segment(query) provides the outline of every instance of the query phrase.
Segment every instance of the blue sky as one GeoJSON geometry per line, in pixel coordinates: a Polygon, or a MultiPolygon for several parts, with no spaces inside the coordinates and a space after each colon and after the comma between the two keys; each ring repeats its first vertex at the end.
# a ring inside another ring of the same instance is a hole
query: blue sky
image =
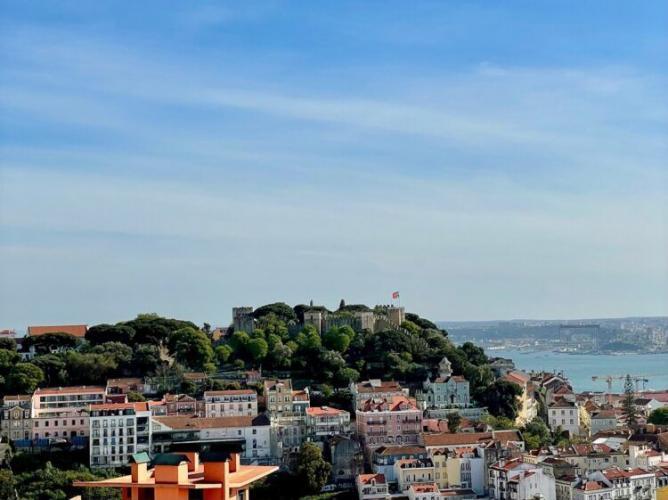
{"type": "Polygon", "coordinates": [[[256,305],[277,300],[300,304],[310,300],[334,307],[343,296],[348,302],[383,303],[398,289],[407,308],[437,320],[588,317],[668,314],[668,5],[664,2],[219,2],[0,2],[0,327],[23,329],[29,324],[118,321],[146,311],[226,325],[233,305],[256,305]]]}

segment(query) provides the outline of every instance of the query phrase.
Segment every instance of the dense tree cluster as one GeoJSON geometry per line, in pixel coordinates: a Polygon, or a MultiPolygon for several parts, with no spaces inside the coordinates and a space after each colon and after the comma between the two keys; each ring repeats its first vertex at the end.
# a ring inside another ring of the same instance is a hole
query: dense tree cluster
{"type": "Polygon", "coordinates": [[[82,500],[120,499],[120,492],[116,490],[103,488],[75,488],[72,482],[80,480],[97,480],[112,476],[114,471],[101,471],[93,472],[82,464],[87,460],[87,453],[71,452],[66,453],[59,452],[48,456],[44,456],[22,453],[9,457],[11,467],[6,469],[0,469],[0,499],[10,499],[41,500],[45,499],[56,500],[65,500],[81,494],[82,500]]]}
{"type": "Polygon", "coordinates": [[[331,466],[323,457],[320,447],[313,443],[305,443],[300,450],[295,467],[293,472],[282,471],[272,475],[263,482],[254,484],[251,494],[251,498],[278,500],[297,498],[318,498],[309,496],[319,493],[330,477],[331,466]]]}
{"type": "Polygon", "coordinates": [[[34,349],[35,355],[30,361],[22,361],[13,341],[0,343],[0,394],[32,393],[38,386],[81,385],[104,384],[109,377],[159,375],[171,364],[191,370],[212,371],[216,369],[216,356],[209,337],[191,322],[164,318],[151,314],[143,314],[132,320],[114,325],[102,324],[94,326],[89,329],[85,340],[63,333],[54,333],[26,338],[23,344],[24,349],[34,349]]]}

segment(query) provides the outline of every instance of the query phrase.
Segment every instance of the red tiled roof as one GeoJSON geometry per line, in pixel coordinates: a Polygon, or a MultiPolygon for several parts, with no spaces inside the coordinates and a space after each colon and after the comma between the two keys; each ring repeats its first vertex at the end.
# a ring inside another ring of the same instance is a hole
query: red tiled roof
{"type": "Polygon", "coordinates": [[[357,391],[361,393],[367,393],[384,392],[395,391],[399,392],[402,391],[402,387],[398,382],[394,381],[381,381],[379,386],[372,385],[370,381],[366,381],[357,384],[357,391]]]}
{"type": "Polygon", "coordinates": [[[248,416],[236,416],[208,418],[173,416],[159,416],[152,418],[159,423],[173,429],[207,429],[218,428],[241,427],[251,427],[254,417],[248,416]]]}
{"type": "Polygon", "coordinates": [[[639,468],[635,468],[626,470],[616,467],[612,468],[606,469],[602,471],[607,479],[613,479],[630,478],[634,476],[643,475],[649,474],[650,472],[646,470],[639,468]]]}
{"type": "Polygon", "coordinates": [[[328,407],[311,407],[306,409],[306,414],[312,416],[334,416],[346,413],[344,410],[328,407]]]}
{"type": "Polygon", "coordinates": [[[418,410],[414,400],[404,396],[394,396],[390,399],[369,399],[363,403],[362,411],[366,412],[375,411],[403,411],[418,410]],[[402,406],[409,406],[407,408],[402,409],[402,406]]]}
{"type": "Polygon", "coordinates": [[[65,333],[80,338],[84,338],[87,331],[87,325],[54,325],[50,326],[29,326],[27,330],[27,336],[38,336],[51,333],[65,333]]]}
{"type": "Polygon", "coordinates": [[[360,474],[358,477],[361,483],[364,484],[370,484],[373,479],[376,483],[381,484],[385,484],[385,478],[384,474],[360,474]]]}
{"type": "Polygon", "coordinates": [[[493,441],[498,441],[504,445],[510,441],[521,441],[518,431],[514,430],[472,433],[452,433],[424,434],[423,438],[425,446],[450,446],[473,445],[481,443],[487,443],[493,441]]]}
{"type": "Polygon", "coordinates": [[[447,424],[447,420],[443,419],[423,419],[422,425],[425,430],[432,433],[447,432],[449,431],[447,424]]]}
{"type": "Polygon", "coordinates": [[[414,492],[418,493],[439,492],[438,486],[434,483],[430,484],[411,484],[410,488],[412,488],[414,492]]]}
{"type": "Polygon", "coordinates": [[[591,480],[583,484],[579,489],[583,490],[584,491],[593,491],[602,489],[606,488],[606,485],[605,485],[599,481],[595,481],[591,480]]]}
{"type": "Polygon", "coordinates": [[[127,409],[134,409],[137,411],[149,411],[149,402],[132,402],[128,403],[110,403],[94,404],[90,405],[91,411],[96,410],[104,410],[127,409]]]}
{"type": "Polygon", "coordinates": [[[511,470],[519,466],[523,463],[521,459],[517,458],[515,459],[514,459],[502,462],[493,465],[491,466],[495,469],[501,469],[507,471],[511,470]]]}
{"type": "Polygon", "coordinates": [[[515,371],[511,371],[506,374],[502,379],[510,382],[515,383],[521,386],[525,385],[529,382],[530,378],[529,376],[521,372],[515,371]]]}

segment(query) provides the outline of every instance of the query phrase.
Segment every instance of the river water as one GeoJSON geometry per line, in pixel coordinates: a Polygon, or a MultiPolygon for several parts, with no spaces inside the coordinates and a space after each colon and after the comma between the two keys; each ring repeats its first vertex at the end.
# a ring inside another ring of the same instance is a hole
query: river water
{"type": "MultiPolygon", "coordinates": [[[[563,371],[564,375],[568,377],[576,392],[587,391],[607,391],[607,385],[603,380],[593,381],[591,377],[595,375],[602,376],[610,375],[617,376],[623,376],[628,374],[648,377],[649,382],[645,384],[646,389],[657,390],[668,389],[668,353],[658,354],[640,354],[596,355],[584,354],[580,355],[559,353],[549,351],[527,352],[508,349],[500,350],[486,351],[488,355],[514,359],[515,367],[524,371],[538,370],[555,371],[563,371]]],[[[623,389],[623,380],[615,380],[613,384],[613,391],[620,393],[623,389]]]]}

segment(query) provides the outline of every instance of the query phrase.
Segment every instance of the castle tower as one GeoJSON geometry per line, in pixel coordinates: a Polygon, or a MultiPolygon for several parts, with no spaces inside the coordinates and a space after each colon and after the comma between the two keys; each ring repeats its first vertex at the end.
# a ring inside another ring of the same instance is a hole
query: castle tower
{"type": "Polygon", "coordinates": [[[405,321],[405,307],[400,307],[391,306],[387,308],[388,318],[390,322],[393,326],[398,327],[405,321]]]}
{"type": "Polygon", "coordinates": [[[243,331],[249,334],[253,332],[254,328],[253,307],[234,307],[232,310],[233,322],[233,326],[235,331],[243,331]]]}

